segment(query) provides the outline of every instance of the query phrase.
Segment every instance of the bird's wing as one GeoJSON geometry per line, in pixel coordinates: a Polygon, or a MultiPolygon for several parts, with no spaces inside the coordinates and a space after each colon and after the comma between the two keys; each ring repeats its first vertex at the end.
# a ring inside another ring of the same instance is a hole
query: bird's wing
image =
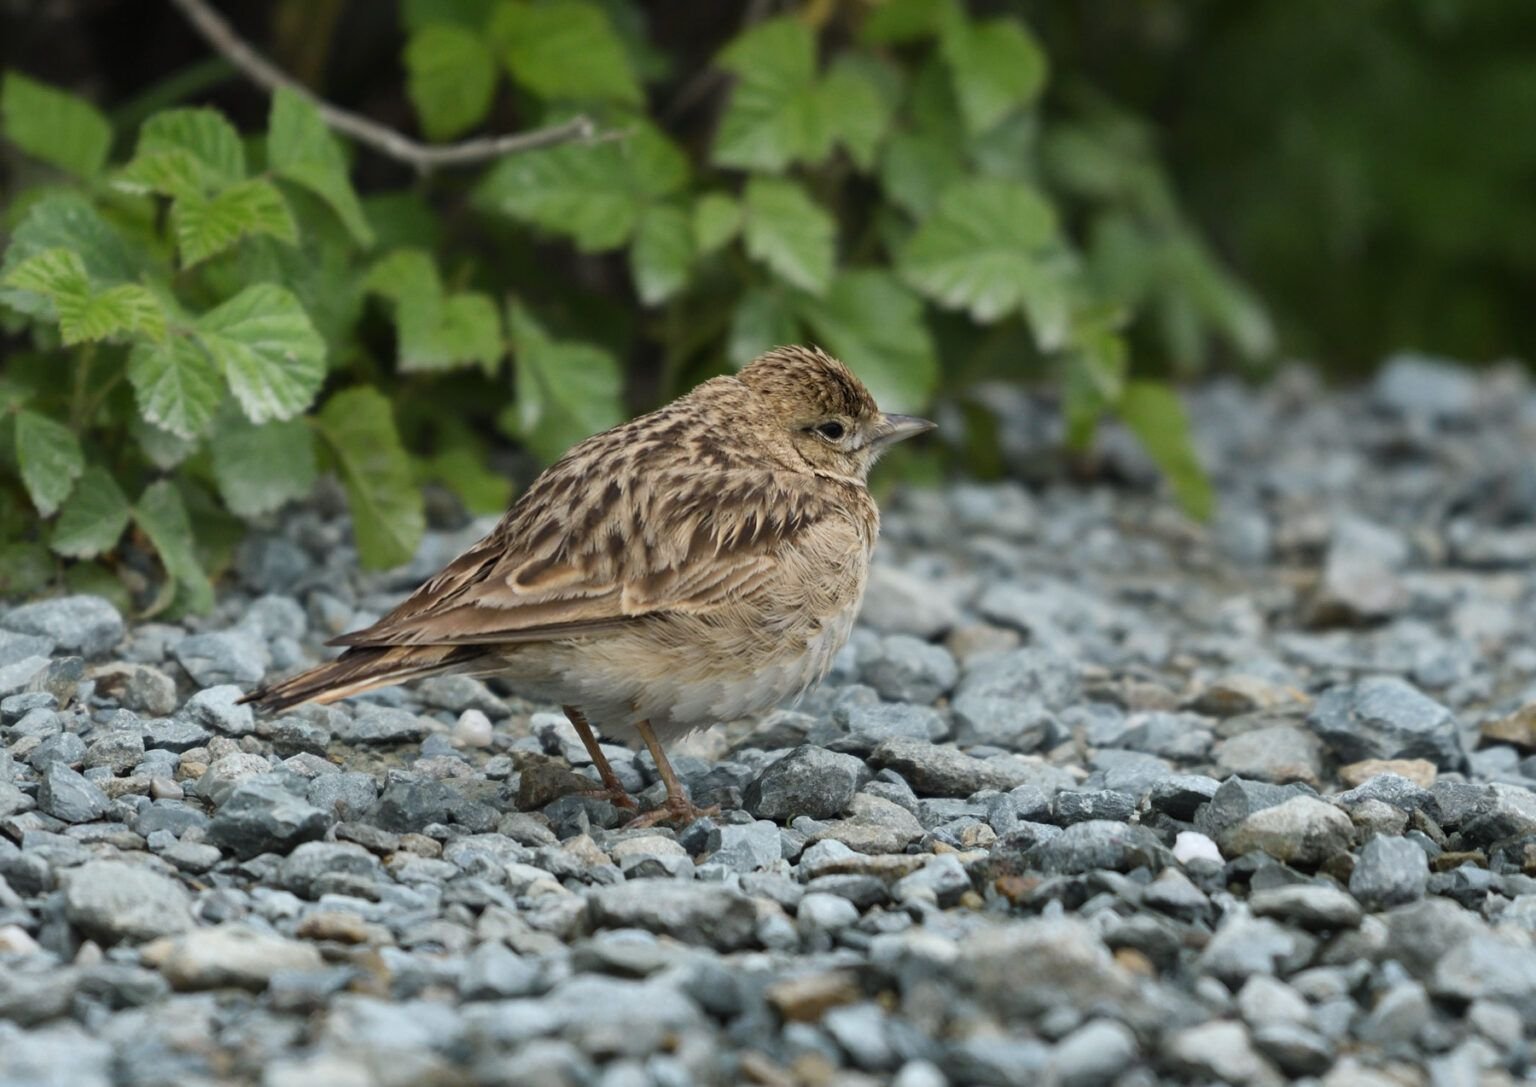
{"type": "Polygon", "coordinates": [[[707,471],[684,465],[676,470],[635,474],[600,486],[563,484],[555,468],[541,477],[491,534],[464,553],[388,615],[369,628],[333,640],[348,646],[461,645],[527,642],[615,632],[656,613],[704,613],[766,585],[800,538],[833,518],[847,526],[847,503],[870,502],[861,488],[807,487],[807,477],[759,466],[707,471]]]}

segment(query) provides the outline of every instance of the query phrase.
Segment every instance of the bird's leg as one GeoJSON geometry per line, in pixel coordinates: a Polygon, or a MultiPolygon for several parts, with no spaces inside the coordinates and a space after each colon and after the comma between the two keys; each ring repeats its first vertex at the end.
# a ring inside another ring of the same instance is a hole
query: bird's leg
{"type": "Polygon", "coordinates": [[[718,805],[705,809],[695,806],[685,793],[649,721],[641,719],[634,727],[644,741],[656,764],[658,772],[666,788],[667,797],[662,806],[640,816],[629,823],[628,827],[642,827],[664,822],[688,823],[702,816],[718,814],[718,805]]]}
{"type": "Polygon", "coordinates": [[[637,808],[637,803],[626,791],[604,754],[583,712],[577,706],[567,705],[562,707],[596,766],[604,786],[603,790],[594,790],[592,795],[608,799],[618,808],[637,808]]]}

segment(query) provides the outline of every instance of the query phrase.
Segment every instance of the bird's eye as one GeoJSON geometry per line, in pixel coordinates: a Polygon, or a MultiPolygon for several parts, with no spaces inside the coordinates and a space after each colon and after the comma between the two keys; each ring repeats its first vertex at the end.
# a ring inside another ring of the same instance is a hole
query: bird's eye
{"type": "Polygon", "coordinates": [[[842,423],[832,420],[820,424],[815,427],[816,432],[828,440],[837,441],[844,437],[845,429],[842,423]]]}

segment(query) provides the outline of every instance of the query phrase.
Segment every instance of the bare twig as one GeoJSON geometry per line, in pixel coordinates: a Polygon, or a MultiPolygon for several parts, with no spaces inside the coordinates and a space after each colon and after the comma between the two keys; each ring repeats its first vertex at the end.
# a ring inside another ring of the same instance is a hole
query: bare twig
{"type": "Polygon", "coordinates": [[[589,142],[617,137],[607,133],[599,134],[593,122],[583,114],[557,125],[502,136],[478,138],[447,145],[424,144],[365,117],[325,102],[254,50],[205,0],[170,0],[214,49],[248,77],[271,93],[283,87],[308,98],[328,126],[389,157],[405,162],[424,172],[439,167],[470,164],[575,140],[589,142]]]}

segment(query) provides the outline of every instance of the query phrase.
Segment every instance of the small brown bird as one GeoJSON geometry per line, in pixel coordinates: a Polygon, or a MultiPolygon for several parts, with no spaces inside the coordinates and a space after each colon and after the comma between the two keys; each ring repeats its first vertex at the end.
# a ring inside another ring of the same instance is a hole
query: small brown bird
{"type": "Polygon", "coordinates": [[[734,376],[715,377],[657,411],[584,440],[538,477],[493,530],[371,627],[332,640],[349,648],[337,659],[251,693],[245,700],[276,711],[311,701],[324,703],[410,679],[445,673],[506,677],[524,693],[562,704],[616,804],[634,807],[591,732],[589,715],[607,731],[633,730],[649,748],[668,793],[665,805],[642,820],[687,819],[699,813],[684,794],[660,741],[767,709],[819,682],[848,637],[862,598],[880,516],[865,481],[876,460],[891,444],[933,428],[927,420],[881,412],[869,392],[843,363],[812,347],[772,349],[734,376]]]}

